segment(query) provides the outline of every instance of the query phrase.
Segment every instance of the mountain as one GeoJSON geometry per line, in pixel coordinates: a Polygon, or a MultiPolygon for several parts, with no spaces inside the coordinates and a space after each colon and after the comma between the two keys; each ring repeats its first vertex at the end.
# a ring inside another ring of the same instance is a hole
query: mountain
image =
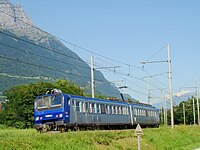
{"type": "MultiPolygon", "coordinates": [[[[60,41],[52,35],[48,33],[41,30],[33,24],[31,20],[25,13],[19,4],[15,6],[10,3],[9,0],[0,0],[0,67],[0,92],[1,92],[10,87],[16,85],[20,85],[25,83],[41,81],[53,81],[57,79],[66,79],[75,82],[89,92],[90,90],[90,66],[80,58],[77,54],[73,52],[68,48],[60,41]]],[[[109,96],[115,96],[120,97],[119,91],[116,86],[108,82],[100,71],[95,70],[94,73],[95,77],[95,81],[98,85],[96,88],[96,92],[109,96]]]]}

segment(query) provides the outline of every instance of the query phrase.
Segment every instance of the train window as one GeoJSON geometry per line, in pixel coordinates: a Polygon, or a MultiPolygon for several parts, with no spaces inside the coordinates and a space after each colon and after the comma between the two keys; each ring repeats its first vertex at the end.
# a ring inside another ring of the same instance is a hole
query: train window
{"type": "Polygon", "coordinates": [[[73,98],[72,101],[72,106],[75,107],[74,100],[73,98]]]}
{"type": "Polygon", "coordinates": [[[82,102],[79,102],[79,111],[82,112],[82,102]]]}
{"type": "Polygon", "coordinates": [[[127,108],[123,107],[123,115],[126,115],[126,109],[127,108]]]}
{"type": "Polygon", "coordinates": [[[88,102],[85,102],[85,112],[88,112],[88,102]]]}
{"type": "Polygon", "coordinates": [[[92,103],[89,103],[89,112],[92,113],[92,103]]]}
{"type": "Polygon", "coordinates": [[[118,106],[115,106],[115,114],[118,114],[118,106]]]}
{"type": "Polygon", "coordinates": [[[70,106],[70,102],[71,100],[69,98],[68,102],[68,106],[70,106]]]}
{"type": "Polygon", "coordinates": [[[138,116],[140,116],[140,109],[138,109],[138,116]]]}
{"type": "Polygon", "coordinates": [[[101,113],[100,106],[100,104],[96,104],[96,113],[101,113]]]}
{"type": "Polygon", "coordinates": [[[109,114],[110,112],[110,110],[109,105],[106,105],[106,113],[109,114]]]}
{"type": "Polygon", "coordinates": [[[135,108],[134,109],[134,116],[137,116],[137,112],[135,108]]]}
{"type": "Polygon", "coordinates": [[[144,110],[142,110],[142,116],[144,116],[144,110]]]}
{"type": "Polygon", "coordinates": [[[126,107],[127,113],[127,115],[129,115],[129,111],[128,107],[126,107]]]}
{"type": "Polygon", "coordinates": [[[126,107],[123,107],[123,114],[126,115],[126,107]]]}
{"type": "Polygon", "coordinates": [[[114,106],[111,106],[112,114],[114,114],[114,106]]]}
{"type": "Polygon", "coordinates": [[[122,115],[124,115],[124,107],[122,105],[121,110],[122,115]]]}
{"type": "Polygon", "coordinates": [[[105,105],[103,104],[101,104],[101,112],[102,114],[106,114],[106,112],[105,105]]]}
{"type": "Polygon", "coordinates": [[[136,107],[135,112],[136,116],[138,116],[138,109],[136,107]]]}
{"type": "Polygon", "coordinates": [[[101,115],[102,110],[101,109],[101,105],[100,103],[98,107],[99,108],[99,112],[101,115]]]}
{"type": "Polygon", "coordinates": [[[148,116],[147,110],[145,110],[145,116],[148,116]]]}
{"type": "Polygon", "coordinates": [[[80,110],[79,103],[81,102],[76,101],[76,111],[79,112],[80,112],[80,110]]]}
{"type": "Polygon", "coordinates": [[[118,109],[118,114],[121,114],[121,106],[119,106],[118,109]]]}
{"type": "Polygon", "coordinates": [[[109,114],[112,114],[112,108],[109,104],[109,114]]]}
{"type": "Polygon", "coordinates": [[[116,114],[116,106],[114,106],[114,113],[112,114],[116,114]]]}
{"type": "Polygon", "coordinates": [[[97,113],[97,108],[96,103],[93,103],[92,105],[93,109],[93,113],[97,113]]]}
{"type": "Polygon", "coordinates": [[[85,112],[85,102],[82,102],[82,112],[85,112]]]}

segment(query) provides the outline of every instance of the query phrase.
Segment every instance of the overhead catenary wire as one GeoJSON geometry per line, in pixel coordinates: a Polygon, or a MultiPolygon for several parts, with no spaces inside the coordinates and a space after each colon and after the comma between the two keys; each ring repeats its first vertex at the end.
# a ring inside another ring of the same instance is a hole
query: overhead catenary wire
{"type": "MultiPolygon", "coordinates": [[[[13,49],[27,53],[30,53],[28,54],[34,55],[38,57],[53,61],[58,62],[65,64],[71,65],[74,66],[74,64],[62,61],[58,59],[55,59],[44,56],[39,55],[35,53],[29,52],[26,51],[12,46],[6,44],[0,43],[0,45],[2,45],[10,48],[13,49]]],[[[79,65],[76,65],[76,67],[84,68],[89,69],[90,69],[89,65],[88,67],[79,65]]]]}
{"type": "MultiPolygon", "coordinates": [[[[54,50],[55,49],[48,48],[44,46],[39,45],[35,43],[31,42],[21,38],[7,33],[0,31],[0,33],[1,33],[8,36],[15,38],[24,42],[26,42],[30,44],[32,44],[41,48],[45,49],[46,50],[50,50],[61,55],[72,58],[72,59],[81,60],[79,61],[83,62],[83,60],[74,58],[68,55],[54,50]]],[[[116,71],[114,72],[131,78],[146,82],[146,81],[138,77],[136,77],[129,75],[116,71]]],[[[158,86],[156,86],[152,84],[152,86],[156,87],[158,86]]],[[[101,67],[103,66],[98,66],[100,67],[101,67]]],[[[99,65],[95,65],[97,66],[99,65]]]]}
{"type": "MultiPolygon", "coordinates": [[[[17,19],[17,20],[22,22],[40,31],[45,33],[50,36],[60,40],[69,44],[75,47],[79,48],[88,52],[104,58],[111,60],[115,62],[123,64],[128,66],[130,70],[130,67],[132,67],[142,70],[142,68],[137,66],[131,65],[117,60],[110,58],[107,57],[102,55],[89,50],[78,45],[74,44],[73,43],[63,39],[59,37],[55,36],[51,34],[50,34],[44,30],[37,27],[32,24],[29,23],[22,20],[23,19],[17,18],[14,16],[2,10],[0,10],[0,12],[1,12],[13,18],[17,19]]],[[[165,47],[165,46],[162,48],[152,56],[148,59],[154,58],[153,57],[162,51],[165,47]]]]}
{"type": "Polygon", "coordinates": [[[8,13],[2,10],[0,10],[0,12],[1,12],[11,17],[16,19],[17,20],[26,24],[27,25],[31,26],[31,27],[36,29],[50,36],[51,37],[53,37],[69,44],[73,46],[88,52],[96,55],[103,58],[108,59],[121,64],[127,65],[129,68],[129,66],[135,68],[140,69],[141,71],[141,67],[136,66],[128,64],[127,63],[116,60],[102,55],[95,52],[82,47],[83,46],[76,45],[78,44],[73,44],[73,43],[63,39],[54,35],[50,34],[46,31],[35,26],[34,25],[24,21],[23,20],[8,13]]]}
{"type": "MultiPolygon", "coordinates": [[[[76,74],[67,72],[63,70],[60,70],[53,68],[39,65],[24,61],[23,60],[15,59],[2,55],[0,55],[0,58],[9,60],[25,64],[36,67],[42,68],[53,71],[62,73],[70,75],[77,76],[82,78],[91,79],[89,77],[76,74]]],[[[105,82],[106,81],[94,79],[97,81],[101,82],[105,82]]],[[[109,81],[106,83],[111,83],[109,81]]]]}
{"type": "MultiPolygon", "coordinates": [[[[37,27],[32,24],[25,22],[19,18],[17,18],[15,19],[19,19],[18,20],[23,22],[28,25],[34,28],[47,34],[50,36],[60,40],[69,44],[73,46],[81,49],[94,54],[103,58],[114,61],[115,62],[126,65],[129,67],[129,71],[131,66],[132,67],[142,70],[142,69],[143,68],[132,65],[116,60],[115,60],[111,58],[109,58],[105,56],[98,54],[87,49],[72,43],[62,39],[63,38],[60,38],[50,34],[47,32],[37,27]]],[[[16,18],[15,17],[11,15],[10,14],[5,12],[1,10],[0,10],[1,12],[14,18],[16,18]]],[[[142,80],[136,77],[130,76],[130,78],[132,78],[142,81],[142,80]]],[[[58,52],[55,52],[61,55],[65,55],[66,57],[66,54],[58,52]]],[[[150,58],[148,59],[150,59],[159,53],[158,51],[157,54],[153,54],[155,55],[150,58]]],[[[129,77],[125,74],[121,73],[122,74],[124,74],[122,75],[129,77]]],[[[46,48],[48,47],[41,47],[45,49],[46,48]]],[[[68,56],[72,58],[70,59],[74,59],[70,56],[68,56]]],[[[89,61],[85,61],[88,63],[89,63],[89,61]]],[[[29,44],[33,44],[32,42],[29,44]]],[[[160,52],[162,50],[161,48],[160,52]]],[[[82,61],[81,58],[80,61],[82,61]]],[[[38,46],[37,43],[36,45],[38,46]]],[[[143,81],[145,82],[144,79],[143,81]]],[[[17,38],[16,36],[15,38],[17,38]]]]}
{"type": "MultiPolygon", "coordinates": [[[[21,41],[27,42],[31,44],[34,44],[35,45],[35,43],[30,42],[26,40],[24,40],[18,37],[5,33],[1,31],[0,32],[0,33],[5,34],[5,35],[13,37],[18,39],[19,40],[23,40],[21,41]]],[[[24,51],[22,52],[26,52],[24,50],[16,48],[12,46],[1,43],[0,44],[14,49],[24,51]]],[[[40,68],[50,69],[51,71],[51,68],[44,67],[42,66],[34,65],[32,64],[33,66],[42,67],[40,68]]],[[[139,79],[139,77],[136,77],[130,76],[130,78],[139,79]]],[[[127,75],[116,71],[116,73],[123,75],[125,75],[125,76],[127,75]]],[[[45,49],[47,48],[42,46],[43,47],[40,47],[45,49]]],[[[101,67],[103,66],[96,65],[96,66],[101,67]]],[[[32,53],[33,54],[37,56],[39,55],[32,53]]],[[[39,47],[41,46],[36,44],[36,46],[40,46],[39,47]]],[[[54,61],[56,60],[52,59],[50,59],[54,61]]],[[[66,73],[62,71],[60,71],[63,73],[66,73]]],[[[21,62],[23,61],[19,61],[17,62],[21,62]]],[[[59,61],[63,63],[65,62],[59,61]]],[[[50,58],[45,57],[48,59],[50,58]]],[[[27,64],[31,65],[30,63],[27,64]]],[[[67,57],[69,57],[68,54],[67,57]]],[[[56,71],[55,68],[54,71],[56,71]]],[[[86,78],[90,79],[87,77],[86,77],[86,78]]],[[[10,59],[12,58],[7,58],[10,59]]],[[[65,54],[64,56],[66,56],[65,54]]],[[[25,63],[24,61],[23,63],[25,63]]],[[[74,73],[73,75],[75,75],[74,73]]],[[[105,82],[104,80],[103,82],[105,82]]]]}

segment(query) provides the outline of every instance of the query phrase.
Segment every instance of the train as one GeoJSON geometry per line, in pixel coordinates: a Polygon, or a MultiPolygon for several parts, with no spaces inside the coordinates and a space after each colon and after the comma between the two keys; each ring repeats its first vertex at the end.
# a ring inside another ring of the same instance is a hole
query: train
{"type": "Polygon", "coordinates": [[[96,98],[92,98],[68,94],[58,93],[45,94],[37,97],[34,101],[34,128],[40,131],[60,131],[62,132],[70,130],[75,130],[100,129],[116,129],[133,128],[139,124],[144,127],[158,127],[160,123],[159,113],[159,109],[156,108],[150,105],[145,104],[133,103],[129,103],[125,101],[119,101],[107,100],[96,98]]]}

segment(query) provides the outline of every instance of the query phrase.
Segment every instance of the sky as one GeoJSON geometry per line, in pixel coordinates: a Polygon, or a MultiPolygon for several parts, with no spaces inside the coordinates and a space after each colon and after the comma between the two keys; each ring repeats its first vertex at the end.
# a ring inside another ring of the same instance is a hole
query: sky
{"type": "MultiPolygon", "coordinates": [[[[151,0],[70,0],[36,0],[32,1],[22,0],[9,0],[13,4],[19,3],[25,12],[36,26],[56,36],[88,50],[106,57],[94,55],[94,62],[102,66],[112,67],[120,66],[114,69],[104,70],[100,70],[108,80],[119,86],[127,85],[128,89],[123,89],[121,92],[128,93],[133,97],[143,102],[147,102],[148,88],[151,92],[151,99],[152,103],[156,103],[160,101],[162,96],[160,89],[164,89],[165,95],[168,95],[169,90],[168,75],[168,63],[155,63],[142,65],[141,61],[148,61],[167,60],[167,50],[166,45],[170,43],[172,67],[172,79],[173,93],[180,92],[180,89],[187,91],[195,92],[194,88],[188,89],[184,89],[185,86],[195,87],[195,77],[200,78],[200,62],[198,61],[200,52],[200,0],[151,0]],[[148,81],[146,77],[150,75],[155,77],[149,77],[150,87],[148,81]],[[128,76],[123,76],[116,73],[117,71],[128,76]],[[115,61],[126,63],[123,64],[115,61]],[[149,74],[145,74],[147,70],[149,74]],[[112,61],[111,59],[117,60],[112,61]]],[[[89,60],[92,54],[74,46],[69,45],[70,48],[85,60],[89,60]]]]}

